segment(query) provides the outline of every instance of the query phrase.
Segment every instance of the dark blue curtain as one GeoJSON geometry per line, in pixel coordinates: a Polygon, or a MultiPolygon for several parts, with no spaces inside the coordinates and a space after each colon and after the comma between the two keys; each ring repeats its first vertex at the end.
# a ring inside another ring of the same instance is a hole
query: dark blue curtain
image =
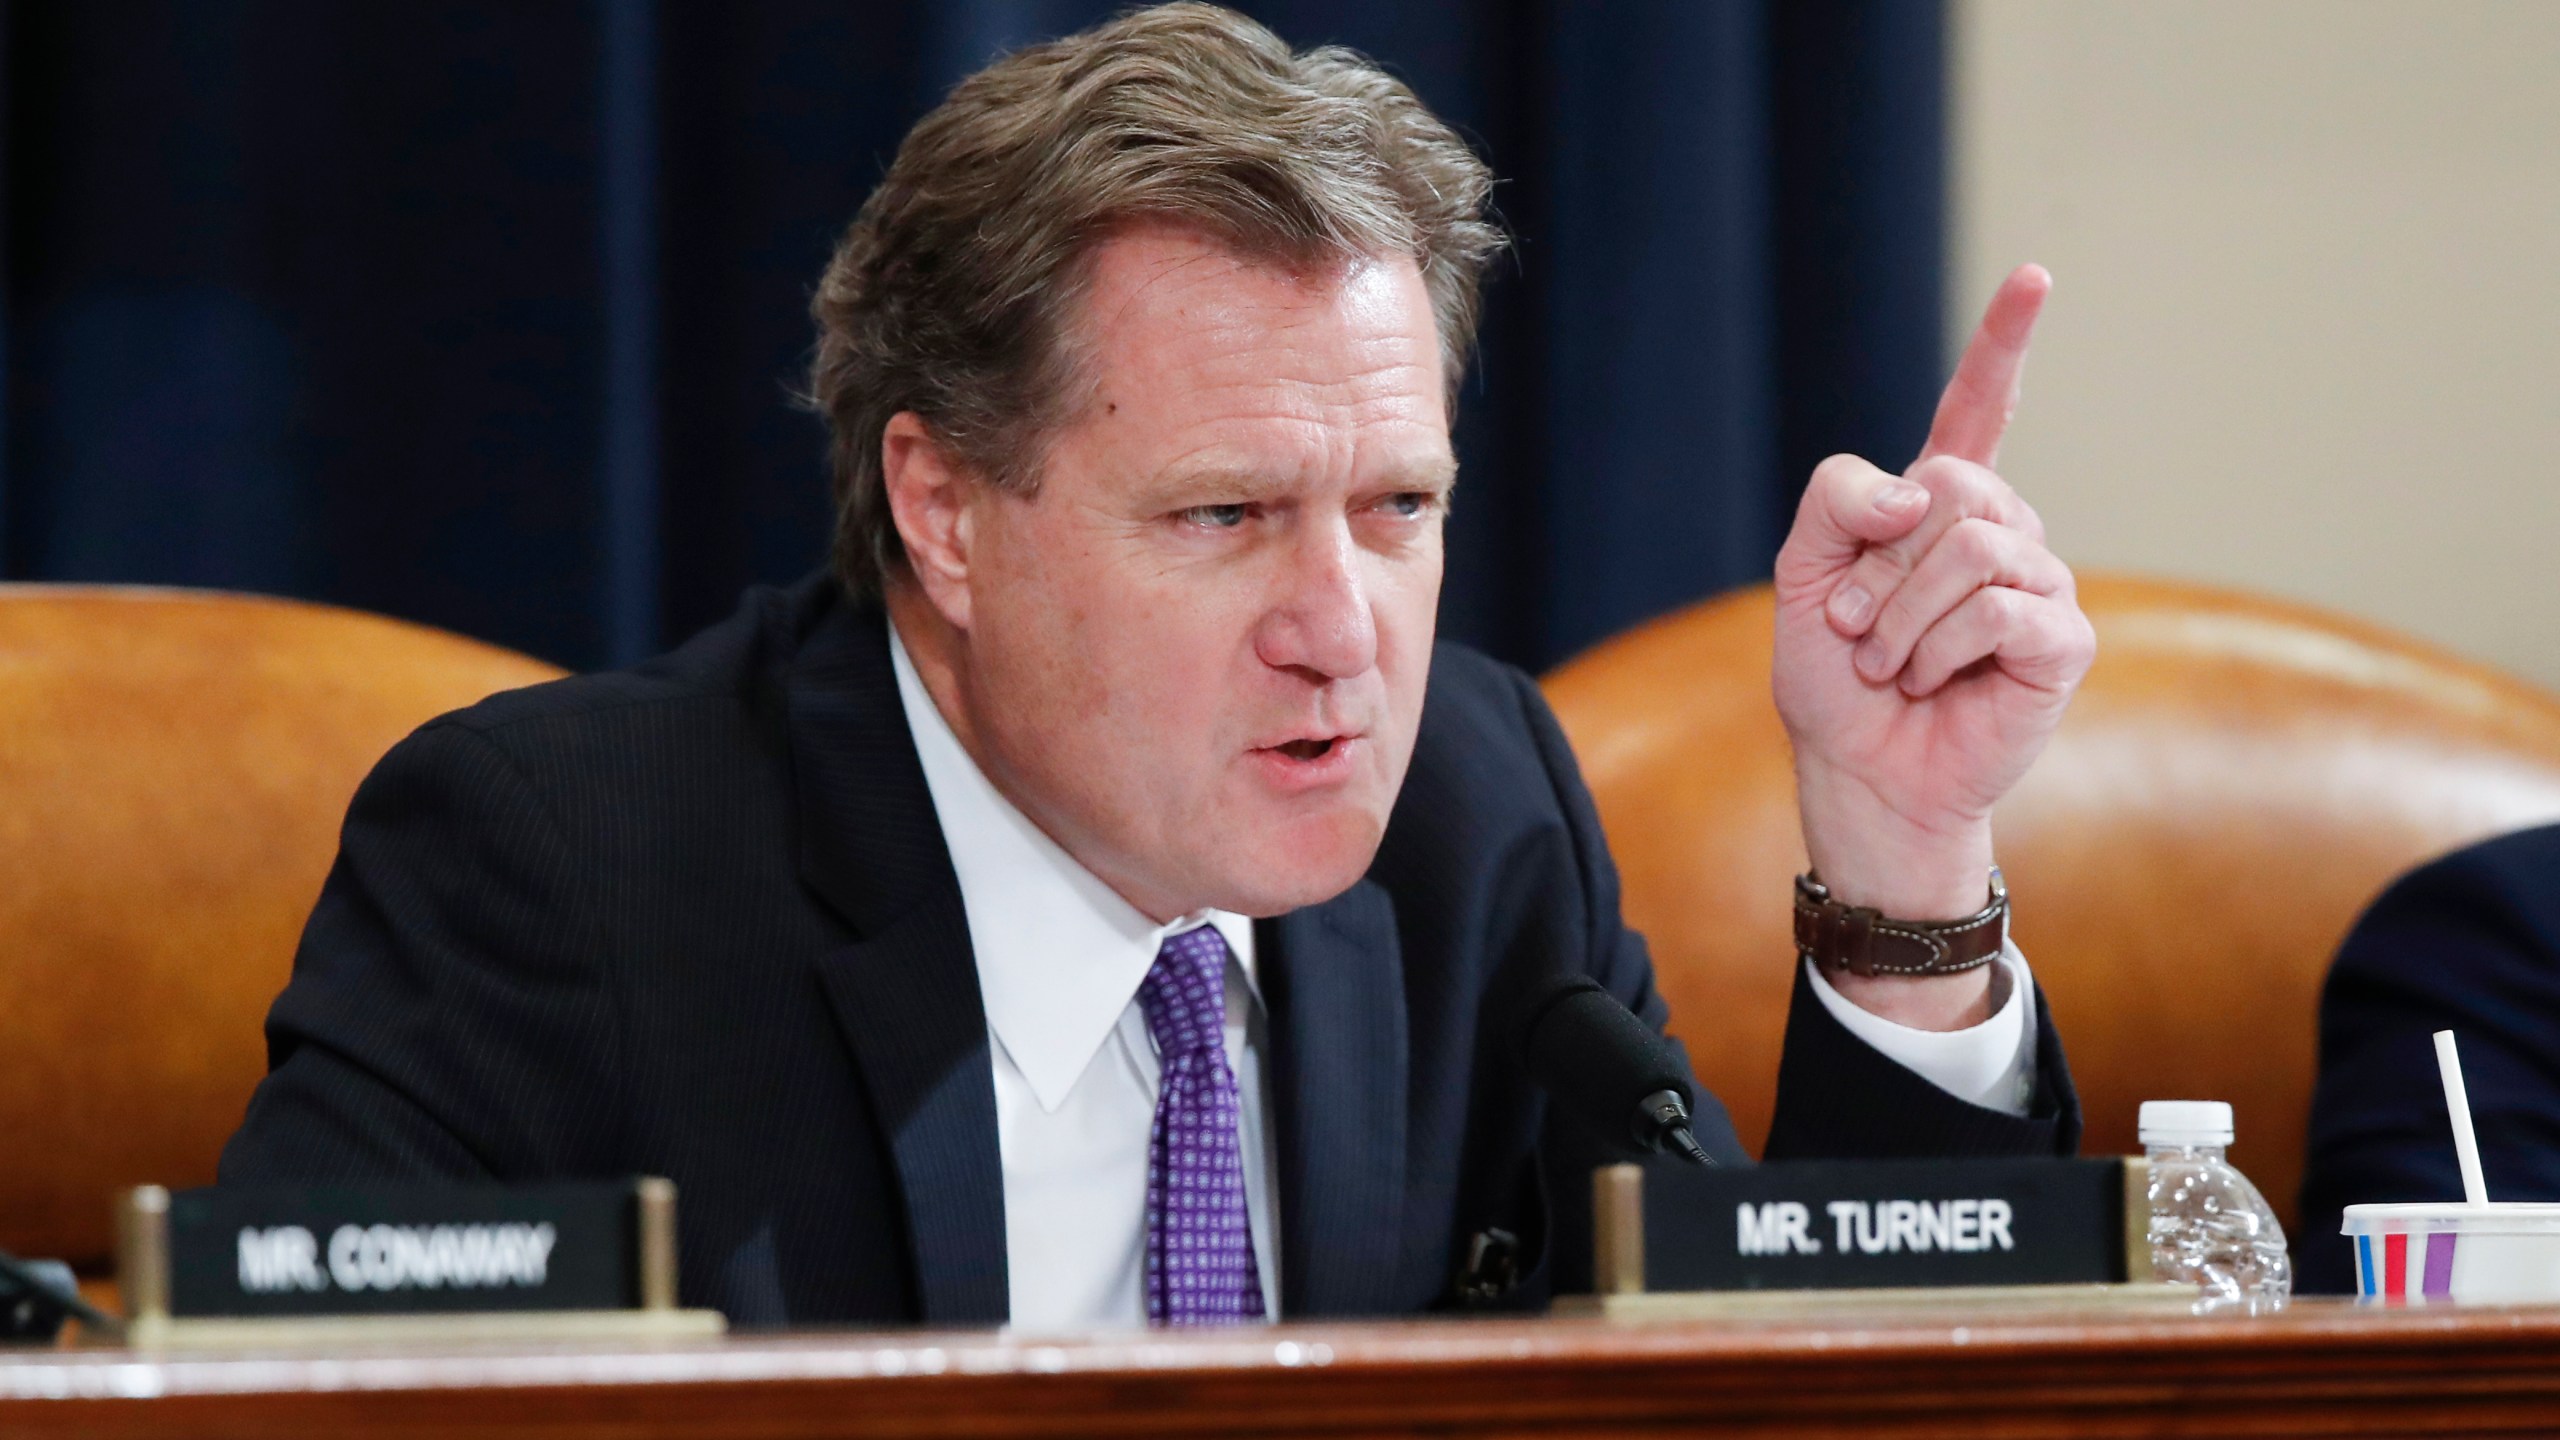
{"type": "MultiPolygon", "coordinates": [[[[444,625],[579,667],[634,659],[725,612],[744,584],[792,578],[820,561],[828,521],[820,428],[787,402],[809,344],[805,297],[832,244],[911,122],[955,78],[1006,47],[1085,25],[1114,7],[1100,0],[757,0],[753,3],[530,5],[494,0],[387,6],[269,0],[0,1],[0,377],[0,576],[234,587],[319,598],[444,625]]],[[[1943,18],[1938,0],[1263,0],[1245,5],[1295,43],[1347,42],[1385,61],[1482,148],[1505,179],[1497,203],[1520,243],[1491,283],[1481,354],[1465,395],[1444,631],[1535,667],[1671,606],[1763,576],[1805,471],[1835,448],[1900,464],[1923,437],[1941,366],[1943,18]]]]}

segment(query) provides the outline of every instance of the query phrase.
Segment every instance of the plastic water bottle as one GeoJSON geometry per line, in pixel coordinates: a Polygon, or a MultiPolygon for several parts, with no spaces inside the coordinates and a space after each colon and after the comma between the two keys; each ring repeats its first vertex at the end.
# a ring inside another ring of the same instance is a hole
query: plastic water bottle
{"type": "Polygon", "coordinates": [[[2231,1105],[2217,1101],[2151,1101],[2139,1108],[2139,1136],[2148,1153],[2149,1240],[2156,1279],[2199,1286],[2198,1310],[2259,1312],[2281,1308],[2289,1300],[2291,1279],[2286,1242],[2279,1223],[2255,1186],[2224,1158],[2234,1133],[2231,1105]]]}

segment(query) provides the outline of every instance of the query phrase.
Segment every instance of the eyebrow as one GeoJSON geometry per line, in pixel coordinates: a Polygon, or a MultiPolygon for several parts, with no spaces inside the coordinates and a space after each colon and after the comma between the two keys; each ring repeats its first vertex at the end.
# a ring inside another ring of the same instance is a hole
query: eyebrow
{"type": "MultiPolygon", "coordinates": [[[[1143,506],[1151,509],[1238,502],[1287,488],[1259,472],[1227,466],[1212,465],[1195,468],[1175,468],[1147,480],[1140,491],[1143,506]]],[[[1363,491],[1385,492],[1428,491],[1445,495],[1455,490],[1458,468],[1454,458],[1446,461],[1433,460],[1389,471],[1373,484],[1360,487],[1363,491]]]]}

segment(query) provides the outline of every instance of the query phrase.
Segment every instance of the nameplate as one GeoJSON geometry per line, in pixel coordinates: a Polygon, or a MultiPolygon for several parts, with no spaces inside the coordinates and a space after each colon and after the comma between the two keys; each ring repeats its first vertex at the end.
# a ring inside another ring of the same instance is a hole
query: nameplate
{"type": "Polygon", "coordinates": [[[658,1290],[672,1303],[672,1277],[654,1286],[644,1277],[643,1250],[672,1250],[672,1236],[644,1246],[643,1188],[644,1182],[512,1186],[214,1187],[166,1194],[166,1314],[175,1318],[621,1310],[640,1307],[658,1290]]]}
{"type": "Polygon", "coordinates": [[[1595,1276],[1602,1293],[2116,1283],[2149,1279],[2148,1242],[2128,1226],[2128,1213],[2147,1223],[2140,1162],[2111,1158],[1921,1161],[1807,1161],[1722,1170],[1670,1164],[1606,1167],[1595,1176],[1595,1276]]]}

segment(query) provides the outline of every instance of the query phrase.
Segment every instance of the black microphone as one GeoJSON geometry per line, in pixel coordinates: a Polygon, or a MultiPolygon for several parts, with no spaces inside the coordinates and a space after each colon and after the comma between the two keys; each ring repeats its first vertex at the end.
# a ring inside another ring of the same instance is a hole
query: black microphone
{"type": "Polygon", "coordinates": [[[1679,1052],[1594,980],[1576,974],[1553,983],[1530,1003],[1519,1031],[1520,1049],[1529,1071],[1561,1108],[1601,1136],[1627,1135],[1646,1153],[1669,1151],[1699,1165],[1715,1164],[1690,1129],[1693,1095],[1679,1052]]]}

